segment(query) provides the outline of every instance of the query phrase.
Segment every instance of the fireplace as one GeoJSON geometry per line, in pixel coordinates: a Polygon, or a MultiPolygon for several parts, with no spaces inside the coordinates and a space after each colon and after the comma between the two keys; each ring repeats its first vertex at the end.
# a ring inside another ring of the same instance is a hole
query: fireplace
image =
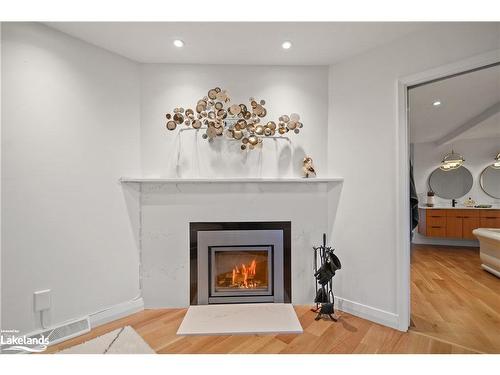
{"type": "Polygon", "coordinates": [[[291,302],[291,295],[290,222],[261,222],[239,223],[231,222],[229,223],[190,223],[191,261],[190,267],[191,275],[191,304],[236,303],[277,302],[291,302]]]}

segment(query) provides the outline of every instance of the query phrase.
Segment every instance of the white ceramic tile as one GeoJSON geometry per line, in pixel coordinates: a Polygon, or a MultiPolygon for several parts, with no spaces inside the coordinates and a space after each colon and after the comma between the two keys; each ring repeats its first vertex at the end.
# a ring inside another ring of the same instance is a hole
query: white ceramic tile
{"type": "Polygon", "coordinates": [[[258,303],[255,304],[200,305],[190,306],[177,332],[178,335],[227,335],[250,334],[299,334],[303,332],[302,328],[295,312],[291,304],[269,303],[258,303]]]}

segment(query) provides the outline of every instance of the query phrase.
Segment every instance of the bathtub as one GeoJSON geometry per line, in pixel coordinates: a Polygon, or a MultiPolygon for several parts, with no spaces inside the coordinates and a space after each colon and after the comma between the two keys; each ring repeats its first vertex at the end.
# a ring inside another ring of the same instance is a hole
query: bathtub
{"type": "Polygon", "coordinates": [[[480,258],[482,263],[481,266],[483,269],[491,273],[500,278],[500,229],[480,228],[473,230],[473,234],[477,237],[480,243],[480,258]]]}

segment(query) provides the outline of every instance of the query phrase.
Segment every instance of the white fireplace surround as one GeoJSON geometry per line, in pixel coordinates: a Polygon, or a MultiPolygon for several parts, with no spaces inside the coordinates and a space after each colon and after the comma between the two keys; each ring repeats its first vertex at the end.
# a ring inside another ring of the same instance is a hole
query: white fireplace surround
{"type": "Polygon", "coordinates": [[[222,230],[220,231],[198,231],[197,262],[198,271],[197,286],[198,304],[221,303],[252,302],[269,302],[280,303],[284,302],[283,250],[283,230],[222,230]],[[213,297],[209,296],[209,246],[218,246],[265,245],[273,245],[273,257],[274,269],[272,282],[274,291],[273,295],[269,296],[217,297],[213,297]]]}
{"type": "Polygon", "coordinates": [[[312,246],[320,243],[323,233],[329,234],[333,225],[342,187],[341,178],[334,181],[311,180],[302,184],[295,181],[246,181],[242,180],[220,181],[213,181],[138,181],[122,183],[131,211],[140,208],[138,218],[141,258],[141,277],[142,293],[146,308],[186,307],[190,305],[190,256],[189,223],[196,222],[232,222],[287,221],[291,222],[291,276],[292,304],[307,304],[313,301],[315,294],[314,286],[312,246]]]}

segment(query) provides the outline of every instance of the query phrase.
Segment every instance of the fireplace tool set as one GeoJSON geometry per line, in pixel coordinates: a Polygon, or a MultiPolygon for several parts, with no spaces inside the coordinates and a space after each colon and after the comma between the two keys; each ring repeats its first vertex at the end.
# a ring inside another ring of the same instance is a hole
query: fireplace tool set
{"type": "Polygon", "coordinates": [[[320,320],[324,314],[334,321],[338,319],[331,314],[335,314],[334,307],[334,298],[332,286],[332,280],[337,270],[341,269],[341,264],[339,259],[334,253],[334,248],[326,246],[326,234],[323,234],[323,244],[317,247],[313,247],[314,253],[314,274],[316,286],[315,308],[310,310],[318,313],[315,320],[320,320]]]}

